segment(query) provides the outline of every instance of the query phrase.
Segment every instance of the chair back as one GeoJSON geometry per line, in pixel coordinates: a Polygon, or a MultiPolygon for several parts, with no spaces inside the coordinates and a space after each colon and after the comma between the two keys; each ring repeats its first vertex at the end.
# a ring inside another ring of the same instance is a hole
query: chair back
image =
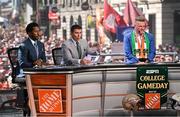
{"type": "Polygon", "coordinates": [[[12,72],[11,77],[12,75],[12,81],[13,83],[16,77],[20,72],[20,68],[18,60],[18,49],[20,48],[15,47],[13,48],[11,48],[7,50],[8,57],[10,61],[12,72]]]}
{"type": "Polygon", "coordinates": [[[63,48],[60,47],[52,49],[52,53],[53,61],[55,65],[63,65],[64,64],[63,61],[63,54],[62,49],[63,48]]]}

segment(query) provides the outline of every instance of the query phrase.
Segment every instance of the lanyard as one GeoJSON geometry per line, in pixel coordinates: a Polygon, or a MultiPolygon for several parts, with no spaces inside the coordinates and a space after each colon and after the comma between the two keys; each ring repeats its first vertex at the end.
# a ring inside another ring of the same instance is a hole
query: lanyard
{"type": "Polygon", "coordinates": [[[132,32],[131,37],[132,40],[131,40],[131,44],[132,44],[132,52],[135,57],[138,52],[140,57],[145,57],[144,53],[147,53],[148,54],[149,53],[149,39],[146,32],[144,33],[144,35],[143,35],[143,39],[142,39],[141,45],[139,41],[137,41],[138,39],[136,39],[136,37],[135,37],[135,32],[134,31],[132,32]],[[135,43],[137,41],[138,44],[138,49],[135,48],[135,43]],[[146,44],[146,49],[147,51],[145,51],[145,49],[144,49],[145,47],[144,47],[144,42],[146,44]]]}

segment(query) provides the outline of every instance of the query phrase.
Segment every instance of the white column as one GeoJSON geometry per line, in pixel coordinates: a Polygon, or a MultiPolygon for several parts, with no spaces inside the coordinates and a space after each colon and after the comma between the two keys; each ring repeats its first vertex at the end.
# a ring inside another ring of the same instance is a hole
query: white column
{"type": "Polygon", "coordinates": [[[27,24],[31,22],[31,15],[33,14],[33,10],[32,5],[29,4],[31,3],[27,3],[26,6],[26,10],[27,12],[26,13],[25,20],[27,24]]]}
{"type": "Polygon", "coordinates": [[[82,39],[86,39],[86,19],[87,15],[84,11],[80,12],[83,14],[81,14],[82,20],[82,39]]]}

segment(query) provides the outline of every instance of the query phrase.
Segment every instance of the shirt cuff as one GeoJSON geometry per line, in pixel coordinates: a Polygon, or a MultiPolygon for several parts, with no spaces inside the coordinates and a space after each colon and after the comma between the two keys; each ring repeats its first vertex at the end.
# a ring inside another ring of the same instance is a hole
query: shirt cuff
{"type": "Polygon", "coordinates": [[[81,60],[81,59],[79,59],[78,62],[79,65],[81,60]]]}

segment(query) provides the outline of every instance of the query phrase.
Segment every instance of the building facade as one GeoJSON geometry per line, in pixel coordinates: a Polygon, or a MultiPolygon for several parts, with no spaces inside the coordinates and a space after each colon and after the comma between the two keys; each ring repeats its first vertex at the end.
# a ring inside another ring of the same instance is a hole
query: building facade
{"type": "MultiPolygon", "coordinates": [[[[167,44],[165,43],[171,44],[175,44],[179,45],[180,43],[180,31],[179,33],[180,25],[180,1],[178,0],[132,0],[137,6],[144,14],[149,21],[150,24],[149,31],[150,32],[154,34],[156,41],[156,47],[161,44],[167,44]]],[[[84,0],[65,0],[60,3],[63,7],[61,9],[60,15],[62,20],[61,21],[61,30],[60,28],[61,35],[66,35],[65,39],[70,37],[70,26],[74,23],[78,23],[82,24],[83,30],[83,38],[88,38],[88,34],[86,33],[90,33],[90,37],[92,41],[97,41],[96,29],[92,28],[88,29],[87,26],[87,16],[94,13],[95,15],[96,6],[99,5],[103,8],[103,4],[104,0],[89,0],[87,4],[91,5],[88,10],[82,10],[82,4],[83,4],[88,1],[84,0]]],[[[123,13],[120,11],[124,8],[127,1],[125,0],[109,0],[108,2],[112,5],[115,10],[119,9],[119,13],[123,13]]]]}
{"type": "MultiPolygon", "coordinates": [[[[156,42],[156,47],[161,44],[167,44],[165,43],[180,45],[180,31],[179,33],[180,27],[180,1],[178,0],[132,0],[136,5],[143,13],[148,20],[149,20],[149,24],[150,26],[148,31],[154,34],[156,42]]],[[[41,3],[42,3],[46,6],[48,6],[52,4],[56,4],[60,18],[60,24],[59,22],[60,27],[56,28],[56,32],[58,36],[58,38],[66,39],[70,38],[70,29],[71,25],[76,24],[77,24],[81,25],[83,29],[82,32],[82,38],[86,39],[90,39],[93,42],[98,41],[98,36],[97,31],[95,26],[91,27],[88,26],[88,23],[87,18],[90,16],[95,19],[96,15],[96,8],[99,7],[103,10],[103,6],[104,0],[52,0],[54,1],[48,0],[42,0],[41,3]]],[[[122,11],[125,7],[127,0],[108,0],[109,4],[117,11],[121,14],[122,14],[123,16],[122,11]]],[[[92,20],[94,21],[95,24],[96,20],[92,20]]]]}

